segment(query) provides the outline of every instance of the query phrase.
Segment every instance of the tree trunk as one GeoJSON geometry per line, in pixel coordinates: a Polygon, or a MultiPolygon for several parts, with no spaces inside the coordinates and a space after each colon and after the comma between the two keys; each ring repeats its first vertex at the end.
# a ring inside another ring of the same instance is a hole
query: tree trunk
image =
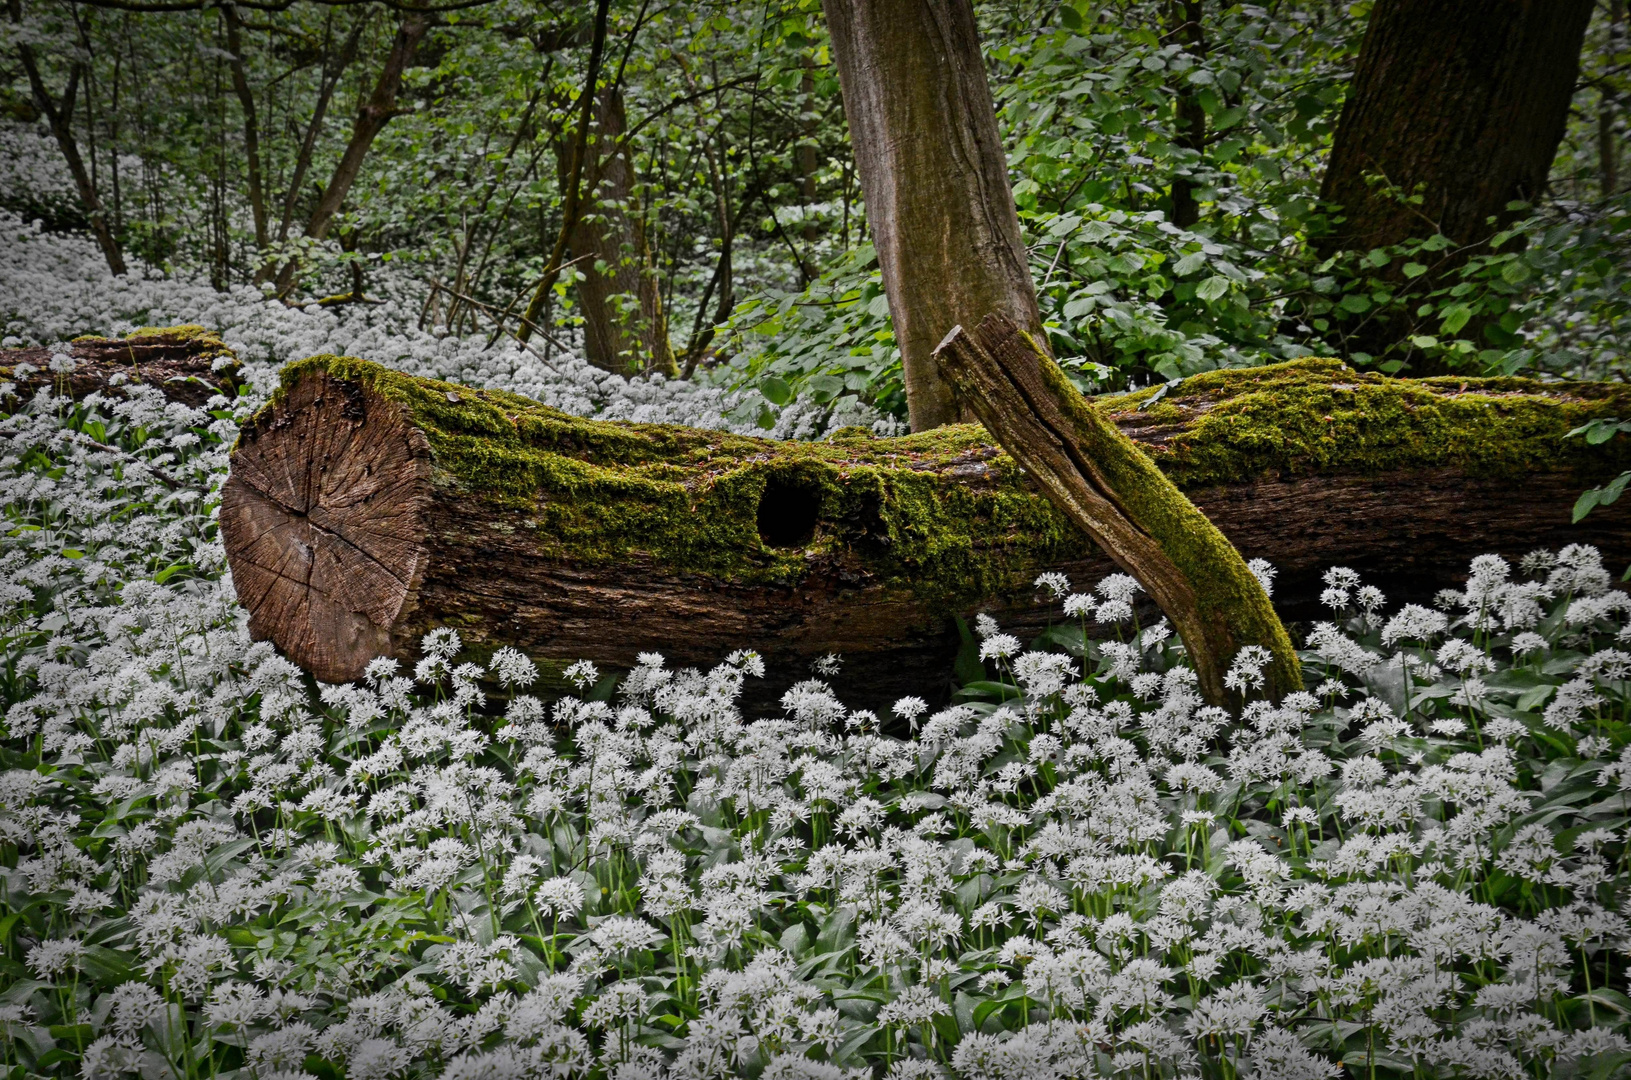
{"type": "Polygon", "coordinates": [[[252,215],[257,253],[264,252],[270,241],[269,225],[262,174],[256,101],[247,78],[241,36],[241,23],[234,3],[226,3],[221,6],[227,32],[227,42],[232,58],[229,64],[234,91],[242,111],[244,146],[248,193],[252,215]]]}
{"type": "Polygon", "coordinates": [[[912,429],[920,432],[963,417],[933,357],[934,349],[954,325],[974,325],[992,311],[1001,312],[1042,341],[1042,327],[1016,213],[970,0],[823,0],[870,226],[902,360],[912,429]]]}
{"type": "MultiPolygon", "coordinates": [[[[1421,284],[1432,288],[1511,217],[1506,204],[1539,198],[1566,125],[1583,38],[1595,0],[1376,0],[1335,137],[1321,192],[1323,201],[1341,206],[1334,232],[1321,242],[1322,253],[1387,246],[1442,233],[1461,250],[1438,257],[1421,284]],[[1419,192],[1420,204],[1402,201],[1419,192]]],[[[1410,316],[1371,319],[1346,342],[1351,350],[1380,353],[1414,332],[1410,316]]]]}
{"type": "MultiPolygon", "coordinates": [[[[15,399],[26,400],[47,386],[78,401],[94,392],[113,397],[125,396],[125,387],[138,384],[157,386],[167,399],[199,408],[218,393],[235,398],[239,387],[237,359],[217,335],[198,325],[140,330],[123,339],[81,337],[72,342],[70,352],[77,364],[67,375],[51,372],[52,350],[40,348],[0,350],[0,384],[12,383],[15,399]],[[19,375],[18,365],[31,367],[19,375]]],[[[0,408],[10,408],[16,402],[0,399],[0,408]]]]}
{"type": "MultiPolygon", "coordinates": [[[[568,235],[568,248],[585,278],[577,284],[577,294],[585,321],[585,357],[596,367],[626,375],[655,370],[671,376],[677,373],[665,312],[643,225],[629,214],[635,203],[633,165],[622,139],[627,125],[622,93],[610,86],[597,95],[594,113],[595,139],[588,145],[579,206],[568,235]]],[[[572,142],[558,141],[558,171],[563,191],[570,182],[572,142]]]]}
{"type": "MultiPolygon", "coordinates": [[[[806,675],[805,662],[833,650],[846,657],[846,675],[878,705],[946,683],[958,641],[953,617],[986,609],[1023,636],[1065,621],[1031,584],[1041,570],[1064,570],[1082,590],[1118,566],[976,425],[889,440],[846,431],[823,443],[776,442],[690,428],[598,422],[571,417],[518,396],[414,378],[357,360],[317,357],[286,370],[283,390],[242,430],[219,520],[249,627],[324,682],[355,679],[374,655],[414,656],[420,635],[435,626],[453,626],[478,653],[511,643],[541,661],[631,665],[639,651],[664,650],[675,663],[710,665],[735,648],[758,648],[784,685],[806,675]]],[[[1517,558],[1535,547],[1596,542],[1615,560],[1631,552],[1631,507],[1616,503],[1572,527],[1569,512],[1579,490],[1631,466],[1631,439],[1594,446],[1562,435],[1590,418],[1628,415],[1631,387],[1496,380],[1395,381],[1312,360],[1190,377],[1178,388],[1109,399],[1100,406],[1247,556],[1267,558],[1281,570],[1277,592],[1289,618],[1319,618],[1320,573],[1334,563],[1354,566],[1399,599],[1427,600],[1485,550],[1517,558]]]]}
{"type": "Polygon", "coordinates": [[[1243,645],[1264,645],[1273,656],[1265,687],[1274,700],[1302,686],[1296,653],[1265,592],[1229,541],[1102,412],[1090,406],[1033,338],[1001,314],[991,314],[971,334],[956,326],[935,353],[942,370],[987,430],[1087,535],[1119,566],[1136,578],[1175,625],[1197,674],[1202,695],[1215,704],[1226,701],[1225,672],[1243,645]]]}
{"type": "MultiPolygon", "coordinates": [[[[99,197],[96,186],[85,165],[72,130],[72,121],[78,85],[82,75],[83,64],[75,60],[60,105],[54,100],[45,83],[31,44],[19,43],[17,47],[19,59],[27,77],[35,106],[46,119],[72,176],[92,232],[113,275],[120,276],[126,272],[126,266],[106,211],[99,197]]],[[[13,24],[19,24],[23,21],[20,0],[9,0],[8,8],[13,24]]]]}
{"type": "MultiPolygon", "coordinates": [[[[326,57],[317,99],[299,150],[284,201],[277,237],[279,244],[287,239],[299,197],[332,96],[345,70],[353,60],[369,18],[369,12],[365,9],[355,22],[337,58],[331,63],[326,57]]],[[[258,284],[270,279],[277,268],[276,263],[268,263],[257,270],[254,280],[258,284]]],[[[331,38],[325,30],[325,52],[331,38]]]]}
{"type": "Polygon", "coordinates": [[[599,77],[607,33],[610,0],[597,0],[591,35],[590,50],[585,80],[575,104],[578,114],[568,178],[561,191],[562,223],[542,275],[524,312],[516,336],[520,344],[525,345],[541,319],[564,264],[565,254],[572,230],[580,213],[580,192],[589,143],[589,134],[598,93],[599,77]]]}
{"type": "MultiPolygon", "coordinates": [[[[1207,138],[1207,117],[1199,97],[1184,76],[1180,77],[1174,108],[1177,132],[1174,141],[1178,145],[1202,155],[1205,151],[1207,138]]],[[[1203,26],[1204,6],[1201,0],[1173,0],[1171,8],[1175,36],[1179,37],[1189,53],[1199,61],[1204,61],[1207,55],[1207,43],[1203,26]]],[[[1172,222],[1181,228],[1190,229],[1200,221],[1199,205],[1194,193],[1194,181],[1187,175],[1174,174],[1171,181],[1172,222]]]]}
{"type": "MultiPolygon", "coordinates": [[[[350,139],[306,226],[305,236],[316,241],[324,238],[358,175],[373,141],[397,112],[396,100],[404,74],[431,23],[427,15],[408,14],[400,22],[387,59],[373,90],[358,112],[350,139]]],[[[278,292],[286,296],[293,286],[297,263],[292,259],[278,275],[278,292]]]]}

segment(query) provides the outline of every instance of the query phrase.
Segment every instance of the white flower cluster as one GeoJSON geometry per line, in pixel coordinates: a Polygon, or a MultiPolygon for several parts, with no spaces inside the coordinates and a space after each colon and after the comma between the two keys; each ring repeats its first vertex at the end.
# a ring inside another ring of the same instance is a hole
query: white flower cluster
{"type": "Polygon", "coordinates": [[[428,634],[415,669],[377,660],[358,685],[317,687],[248,632],[226,577],[213,512],[235,419],[226,401],[195,411],[140,389],[120,402],[37,400],[0,422],[0,597],[0,901],[6,905],[0,1053],[12,1077],[237,1076],[245,1080],[479,1078],[890,1080],[1212,1076],[1275,1080],[1370,1076],[1560,1077],[1625,1067],[1631,929],[1622,913],[1631,808],[1631,612],[1591,548],[1475,563],[1467,587],[1387,615],[1385,598],[1339,568],[1328,579],[1333,618],[1310,633],[1306,691],[1260,700],[1262,657],[1246,652],[1231,669],[1236,708],[1205,703],[1166,623],[1128,630],[1136,587],[1119,577],[1078,595],[1060,574],[1039,583],[1076,609],[1043,652],[978,621],[988,676],[942,707],[903,698],[890,721],[850,708],[825,678],[795,684],[774,716],[745,715],[740,694],[765,663],[741,651],[710,671],[674,670],[650,653],[613,690],[594,665],[573,665],[548,693],[534,661],[512,649],[470,659],[452,628],[428,634]]]}
{"type": "Polygon", "coordinates": [[[592,367],[575,354],[527,349],[502,339],[489,348],[487,335],[453,336],[416,329],[421,306],[414,282],[379,273],[380,304],[291,308],[244,284],[218,292],[204,279],[168,275],[137,263],[122,277],[111,276],[96,245],[86,237],[49,233],[11,213],[0,210],[0,340],[6,346],[49,345],[84,334],[120,335],[138,326],[200,324],[217,332],[245,364],[246,376],[258,396],[271,392],[282,364],[317,354],[356,355],[414,374],[480,387],[512,390],[573,414],[605,419],[721,428],[778,438],[813,438],[847,425],[867,425],[884,434],[896,434],[900,425],[847,397],[832,409],[797,402],[782,410],[770,431],[727,418],[740,396],[715,386],[654,375],[632,380],[592,367]]]}

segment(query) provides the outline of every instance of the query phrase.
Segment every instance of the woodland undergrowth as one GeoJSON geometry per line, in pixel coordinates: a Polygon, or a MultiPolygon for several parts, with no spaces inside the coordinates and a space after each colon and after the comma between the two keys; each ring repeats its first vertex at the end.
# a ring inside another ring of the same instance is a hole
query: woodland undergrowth
{"type": "Polygon", "coordinates": [[[1631,927],[1623,916],[1631,803],[1631,604],[1593,548],[1473,561],[1465,586],[1398,609],[1345,568],[1328,572],[1327,617],[1304,640],[1306,688],[1275,704],[1260,699],[1262,657],[1246,649],[1229,673],[1238,708],[1207,707],[1167,623],[1139,624],[1132,579],[1037,582],[1061,607],[1054,629],[1027,644],[977,620],[978,677],[932,707],[933,686],[882,716],[847,708],[841,660],[825,661],[769,714],[743,712],[739,695],[764,662],[743,650],[708,671],[672,669],[656,654],[619,678],[577,665],[577,692],[546,701],[531,660],[509,649],[471,664],[452,629],[429,634],[417,668],[378,660],[356,686],[316,686],[266,644],[251,642],[226,569],[214,513],[243,405],[221,398],[195,410],[134,386],[123,399],[37,397],[0,420],[0,700],[0,1054],[10,1075],[258,1080],[519,1077],[1228,1077],[1603,1077],[1627,1071],[1631,927]]]}

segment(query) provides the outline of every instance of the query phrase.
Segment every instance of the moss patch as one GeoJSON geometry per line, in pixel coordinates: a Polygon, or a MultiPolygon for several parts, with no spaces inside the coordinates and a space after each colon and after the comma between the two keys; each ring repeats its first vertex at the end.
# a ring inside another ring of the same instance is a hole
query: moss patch
{"type": "MultiPolygon", "coordinates": [[[[430,441],[438,484],[518,512],[515,527],[531,531],[540,555],[594,564],[646,557],[687,574],[703,574],[746,584],[799,583],[811,575],[907,590],[930,601],[947,603],[1025,591],[1036,568],[1086,558],[1093,548],[1064,515],[1035,490],[978,425],[959,425],[899,438],[869,438],[852,428],[825,442],[781,442],[679,426],[603,422],[575,417],[514,394],[416,378],[355,358],[319,356],[286,367],[275,404],[295,381],[316,371],[362,385],[405,408],[430,441]],[[760,498],[773,481],[805,491],[815,500],[818,522],[808,542],[786,547],[765,543],[760,534],[760,498]]],[[[1393,380],[1349,371],[1334,361],[1306,361],[1194,377],[1153,403],[1154,390],[1103,402],[1107,414],[1139,438],[1160,469],[1185,489],[1266,474],[1452,466],[1482,471],[1576,468],[1584,478],[1631,466],[1620,439],[1596,448],[1561,436],[1572,427],[1596,416],[1631,415],[1631,389],[1590,385],[1543,386],[1520,380],[1393,380]]],[[[1223,581],[1211,603],[1233,604],[1232,584],[1223,581]]]]}
{"type": "Polygon", "coordinates": [[[1631,440],[1617,440],[1598,448],[1564,435],[1589,419],[1631,416],[1631,387],[1605,383],[1545,383],[1518,378],[1404,380],[1355,371],[1332,359],[1307,359],[1258,368],[1215,372],[1190,377],[1170,393],[1154,388],[1103,402],[1108,413],[1141,440],[1162,469],[1181,487],[1194,488],[1238,481],[1265,473],[1374,472],[1448,466],[1479,475],[1517,476],[1538,471],[1576,471],[1584,483],[1631,466],[1631,440]]]}

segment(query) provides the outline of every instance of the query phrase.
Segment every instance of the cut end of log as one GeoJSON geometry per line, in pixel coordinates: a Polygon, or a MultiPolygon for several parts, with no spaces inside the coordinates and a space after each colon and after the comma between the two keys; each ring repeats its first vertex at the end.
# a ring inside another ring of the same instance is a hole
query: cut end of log
{"type": "Polygon", "coordinates": [[[359,679],[370,659],[393,652],[391,628],[414,601],[426,564],[424,509],[430,497],[431,455],[425,435],[407,421],[400,407],[359,386],[323,376],[301,379],[278,404],[245,427],[233,456],[232,475],[223,490],[220,521],[240,603],[249,611],[252,638],[275,641],[290,659],[321,681],[335,683],[359,679]]]}

